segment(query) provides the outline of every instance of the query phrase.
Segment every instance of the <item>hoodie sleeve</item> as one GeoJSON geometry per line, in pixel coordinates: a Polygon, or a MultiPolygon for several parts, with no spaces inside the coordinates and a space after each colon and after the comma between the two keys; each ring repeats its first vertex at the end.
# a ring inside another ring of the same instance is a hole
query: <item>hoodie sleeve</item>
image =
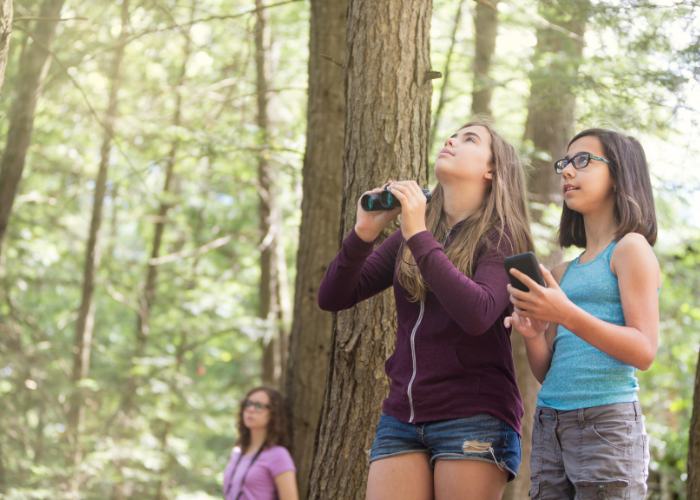
{"type": "Polygon", "coordinates": [[[476,254],[478,259],[475,263],[475,271],[473,279],[468,278],[452,264],[446,256],[443,248],[427,230],[413,236],[406,242],[418,265],[423,278],[450,316],[467,334],[475,336],[485,333],[510,305],[509,294],[506,287],[509,280],[503,265],[503,260],[513,254],[511,240],[507,232],[501,238],[499,230],[493,230],[487,237],[491,244],[482,243],[477,247],[476,254]]]}
{"type": "Polygon", "coordinates": [[[392,286],[398,249],[402,240],[402,234],[400,230],[396,231],[390,236],[375,250],[374,246],[375,242],[366,243],[355,233],[354,228],[345,239],[338,254],[330,265],[319,288],[318,299],[319,307],[323,310],[335,312],[349,308],[367,299],[392,286]]]}

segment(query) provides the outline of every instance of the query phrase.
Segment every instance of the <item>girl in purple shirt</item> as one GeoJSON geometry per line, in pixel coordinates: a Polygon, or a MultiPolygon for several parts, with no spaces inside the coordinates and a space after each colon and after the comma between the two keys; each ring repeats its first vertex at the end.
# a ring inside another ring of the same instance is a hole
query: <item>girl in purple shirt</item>
{"type": "Polygon", "coordinates": [[[240,407],[238,425],[239,440],[224,471],[223,491],[225,500],[298,500],[298,494],[295,473],[295,467],[287,448],[289,440],[284,400],[280,393],[267,387],[261,387],[250,390],[240,407]]]}
{"type": "Polygon", "coordinates": [[[508,480],[514,479],[520,462],[520,421],[524,411],[516,382],[509,331],[502,323],[511,310],[503,258],[532,249],[523,171],[515,150],[487,123],[472,121],[447,140],[433,167],[438,182],[429,205],[415,181],[389,182],[390,192],[400,200],[402,207],[388,212],[365,212],[358,203],[357,222],[327,272],[319,291],[319,307],[332,311],[347,309],[393,285],[397,314],[397,339],[394,354],[386,361],[385,370],[392,381],[371,451],[367,495],[369,500],[499,500],[508,480]],[[401,227],[374,250],[379,234],[401,213],[401,227]]]}

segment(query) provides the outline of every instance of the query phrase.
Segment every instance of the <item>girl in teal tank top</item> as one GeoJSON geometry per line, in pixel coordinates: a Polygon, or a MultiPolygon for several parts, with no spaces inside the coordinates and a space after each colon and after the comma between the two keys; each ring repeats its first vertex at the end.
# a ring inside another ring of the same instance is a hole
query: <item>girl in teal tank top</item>
{"type": "Polygon", "coordinates": [[[572,138],[565,158],[555,163],[555,172],[560,175],[564,203],[558,238],[562,247],[578,246],[586,249],[574,261],[561,264],[550,272],[540,265],[547,287],[542,287],[515,269],[511,273],[528,286],[529,293],[508,286],[514,311],[505,324],[516,328],[524,337],[531,371],[542,385],[537,401],[531,460],[531,499],[597,498],[644,499],[649,456],[647,438],[637,396],[639,388],[635,374],[636,369],[647,370],[656,355],[659,321],[658,296],[661,280],[659,265],[652,249],[657,237],[657,226],[649,173],[644,151],[637,140],[612,131],[591,128],[572,138]]]}

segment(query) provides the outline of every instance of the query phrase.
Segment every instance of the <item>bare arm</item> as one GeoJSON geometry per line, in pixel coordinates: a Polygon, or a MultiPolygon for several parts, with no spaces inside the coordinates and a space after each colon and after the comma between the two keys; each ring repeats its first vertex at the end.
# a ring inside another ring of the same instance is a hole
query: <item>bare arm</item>
{"type": "Polygon", "coordinates": [[[657,351],[659,320],[658,291],[660,284],[660,270],[658,262],[650,246],[641,234],[631,233],[622,238],[616,247],[611,258],[611,271],[617,275],[623,311],[625,319],[625,326],[614,325],[603,321],[577,308],[564,324],[565,327],[596,348],[616,359],[641,370],[647,370],[653,362],[657,351]]]}
{"type": "MultiPolygon", "coordinates": [[[[506,319],[506,326],[513,325],[524,337],[529,366],[538,382],[543,383],[547,373],[550,367],[553,353],[552,345],[553,341],[557,334],[558,324],[549,321],[549,323],[521,316],[518,311],[514,311],[513,316],[506,319]]],[[[553,268],[552,275],[558,284],[560,283],[564,273],[570,262],[565,262],[553,268]]]]}
{"type": "Polygon", "coordinates": [[[555,282],[551,274],[542,266],[542,270],[550,288],[541,287],[525,276],[515,271],[514,275],[523,281],[529,280],[530,293],[511,291],[517,311],[521,316],[560,324],[599,350],[622,362],[642,370],[649,369],[656,354],[658,338],[658,288],[660,284],[660,272],[657,259],[643,236],[631,232],[623,238],[614,250],[611,262],[611,270],[617,275],[626,326],[621,326],[608,323],[593,316],[571,302],[555,282]]]}
{"type": "Polygon", "coordinates": [[[281,473],[273,478],[274,480],[278,494],[279,500],[299,500],[299,498],[296,480],[295,472],[291,470],[281,473]]]}

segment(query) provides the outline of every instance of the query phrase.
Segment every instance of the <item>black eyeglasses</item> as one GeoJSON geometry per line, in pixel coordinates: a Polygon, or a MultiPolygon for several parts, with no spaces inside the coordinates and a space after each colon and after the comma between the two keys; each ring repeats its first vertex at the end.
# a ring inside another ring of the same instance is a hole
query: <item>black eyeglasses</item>
{"type": "Polygon", "coordinates": [[[554,166],[555,170],[557,174],[561,174],[567,165],[570,164],[576,169],[581,169],[587,166],[591,159],[605,162],[606,163],[611,163],[605,159],[587,152],[583,152],[575,155],[570,159],[563,159],[556,162],[554,166]]]}
{"type": "Polygon", "coordinates": [[[270,409],[269,405],[257,402],[249,401],[251,400],[247,400],[244,404],[244,409],[249,409],[247,408],[253,407],[255,412],[261,412],[266,409],[270,409]]]}

